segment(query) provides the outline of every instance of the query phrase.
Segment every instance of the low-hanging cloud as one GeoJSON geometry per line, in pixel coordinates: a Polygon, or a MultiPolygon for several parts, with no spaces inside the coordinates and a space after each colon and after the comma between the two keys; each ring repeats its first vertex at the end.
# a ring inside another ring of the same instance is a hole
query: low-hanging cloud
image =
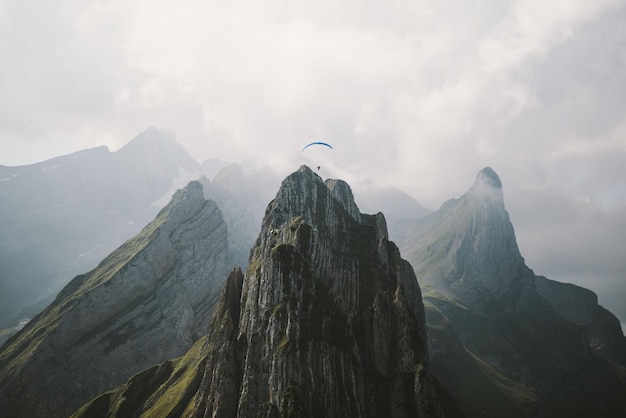
{"type": "Polygon", "coordinates": [[[598,277],[588,281],[591,289],[623,287],[616,278],[624,268],[615,231],[620,231],[626,199],[626,95],[626,3],[622,0],[541,2],[536,0],[457,2],[322,2],[252,1],[207,2],[180,0],[174,8],[170,2],[141,0],[100,2],[60,0],[52,2],[0,0],[0,164],[24,164],[104,143],[114,150],[151,124],[175,132],[179,142],[199,161],[209,158],[238,161],[256,157],[287,173],[306,160],[300,151],[306,141],[320,139],[332,142],[336,149],[326,171],[351,181],[395,184],[432,209],[467,190],[481,167],[492,166],[502,178],[507,205],[530,267],[561,277],[598,277]],[[580,204],[593,210],[567,212],[580,204]],[[596,226],[594,213],[602,213],[602,221],[596,226]],[[573,238],[580,237],[581,245],[572,245],[573,238]]]}

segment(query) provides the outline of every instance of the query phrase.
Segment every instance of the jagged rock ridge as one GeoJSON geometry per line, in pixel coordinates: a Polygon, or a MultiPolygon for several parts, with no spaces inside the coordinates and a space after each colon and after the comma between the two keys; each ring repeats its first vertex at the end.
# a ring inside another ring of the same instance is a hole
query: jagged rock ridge
{"type": "Polygon", "coordinates": [[[500,416],[623,416],[626,406],[623,395],[626,391],[626,341],[615,317],[597,304],[597,297],[588,290],[538,277],[526,265],[518,249],[513,228],[504,206],[501,180],[490,167],[479,172],[474,185],[462,197],[445,202],[439,210],[418,222],[402,244],[402,252],[412,264],[423,291],[434,373],[449,387],[467,415],[477,417],[500,416]]]}
{"type": "MultiPolygon", "coordinates": [[[[332,180],[325,184],[308,168],[304,167],[285,180],[265,216],[263,228],[253,252],[243,289],[238,341],[245,347],[240,394],[236,410],[247,417],[261,407],[286,416],[290,410],[325,416],[373,416],[386,413],[394,417],[424,408],[414,384],[419,378],[419,369],[427,362],[420,291],[407,263],[403,261],[394,245],[389,243],[383,216],[370,217],[360,214],[346,183],[332,180]]],[[[219,409],[208,408],[207,415],[219,409]]]]}
{"type": "Polygon", "coordinates": [[[118,412],[120,399],[136,399],[128,411],[135,415],[238,416],[298,416],[355,417],[452,416],[458,412],[428,371],[423,308],[420,291],[410,265],[402,259],[396,246],[388,240],[384,216],[360,214],[347,184],[339,181],[323,181],[306,166],[284,180],[275,198],[268,206],[260,233],[251,254],[245,279],[237,270],[230,276],[214,313],[207,337],[180,361],[146,370],[141,379],[156,382],[143,390],[143,397],[127,385],[100,397],[80,410],[76,416],[88,416],[99,405],[106,414],[118,412]],[[183,379],[183,370],[199,369],[203,377],[183,379]],[[166,397],[173,400],[166,405],[158,401],[166,397]],[[165,369],[170,370],[164,378],[159,378],[165,369]]]}
{"type": "Polygon", "coordinates": [[[142,231],[111,254],[95,269],[72,280],[59,294],[54,302],[4,345],[0,354],[0,416],[12,417],[53,416],[66,416],[94,396],[120,384],[133,374],[149,366],[183,354],[205,332],[209,322],[210,312],[218,296],[228,269],[227,259],[226,226],[215,204],[204,199],[200,182],[191,182],[183,189],[176,192],[171,201],[142,231]]]}

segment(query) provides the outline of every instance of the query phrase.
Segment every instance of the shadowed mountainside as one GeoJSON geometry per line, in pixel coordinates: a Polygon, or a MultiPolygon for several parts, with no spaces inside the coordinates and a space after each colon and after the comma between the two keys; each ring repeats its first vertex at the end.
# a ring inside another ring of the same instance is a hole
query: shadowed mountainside
{"type": "Polygon", "coordinates": [[[501,180],[491,168],[480,171],[472,188],[460,198],[448,201],[436,212],[417,222],[401,245],[402,252],[411,263],[423,290],[433,371],[452,392],[465,412],[474,417],[507,416],[533,417],[540,416],[622,416],[626,410],[626,342],[616,317],[598,305],[596,296],[589,290],[536,276],[525,264],[517,245],[513,228],[504,206],[501,180]]]}

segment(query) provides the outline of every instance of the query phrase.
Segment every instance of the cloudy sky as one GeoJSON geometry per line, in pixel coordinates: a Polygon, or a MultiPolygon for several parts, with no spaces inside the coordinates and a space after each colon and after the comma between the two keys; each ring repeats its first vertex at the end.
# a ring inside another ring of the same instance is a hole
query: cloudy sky
{"type": "Polygon", "coordinates": [[[213,158],[236,161],[259,157],[281,170],[292,171],[302,162],[301,147],[309,140],[327,140],[336,147],[327,169],[351,182],[373,181],[396,184],[431,209],[469,189],[481,167],[492,166],[504,182],[505,199],[524,257],[537,274],[583,285],[599,293],[600,302],[626,321],[626,0],[581,0],[373,1],[256,1],[60,0],[56,1],[0,0],[0,165],[24,165],[101,144],[115,150],[150,125],[169,130],[198,161],[213,158]]]}

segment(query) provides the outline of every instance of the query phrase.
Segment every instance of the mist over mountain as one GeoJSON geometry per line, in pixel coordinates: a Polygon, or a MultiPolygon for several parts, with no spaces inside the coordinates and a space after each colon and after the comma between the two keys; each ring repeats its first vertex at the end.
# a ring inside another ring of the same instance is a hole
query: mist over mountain
{"type": "Polygon", "coordinates": [[[241,166],[237,164],[231,164],[217,172],[212,182],[204,175],[199,180],[203,185],[205,197],[216,202],[223,214],[228,227],[228,235],[229,251],[232,265],[246,268],[250,250],[256,238],[262,219],[264,208],[271,197],[264,179],[257,176],[247,176],[241,166]]]}
{"type": "Polygon", "coordinates": [[[204,199],[200,183],[192,182],[183,189],[176,192],[171,201],[141,232],[114,251],[93,270],[75,278],[59,293],[54,302],[7,342],[0,353],[0,417],[65,416],[93,397],[116,386],[144,368],[181,355],[206,331],[210,314],[225,280],[229,265],[226,225],[215,203],[204,199]]]}
{"type": "MultiPolygon", "coordinates": [[[[400,251],[390,239],[385,216],[362,214],[347,182],[323,179],[305,166],[285,179],[265,211],[257,209],[274,177],[247,175],[239,164],[221,168],[212,180],[205,177],[187,184],[143,231],[112,253],[95,269],[70,281],[52,304],[7,342],[0,352],[0,409],[2,416],[64,416],[83,405],[75,416],[142,415],[200,416],[249,415],[404,416],[534,417],[539,416],[622,416],[626,408],[626,341],[616,317],[598,304],[597,296],[589,290],[535,275],[521,256],[504,202],[503,185],[494,169],[481,169],[473,186],[459,198],[447,201],[435,213],[399,216],[404,225],[398,232],[400,251]],[[233,267],[235,262],[247,267],[245,271],[233,267]]],[[[419,204],[394,191],[386,191],[403,203],[387,205],[399,215],[403,206],[421,208],[419,204]]]]}
{"type": "Polygon", "coordinates": [[[526,265],[518,249],[513,228],[504,205],[501,180],[491,168],[485,168],[479,172],[474,185],[462,197],[445,202],[439,210],[417,222],[401,243],[400,248],[412,265],[423,290],[433,371],[449,388],[467,415],[479,417],[500,416],[622,416],[626,409],[623,395],[626,391],[626,341],[616,317],[598,304],[596,294],[586,289],[536,276],[526,265]]]}
{"type": "Polygon", "coordinates": [[[213,158],[212,158],[202,162],[201,167],[202,174],[210,179],[212,179],[223,169],[231,165],[233,163],[213,158]]]}
{"type": "Polygon", "coordinates": [[[235,269],[229,278],[213,315],[208,333],[182,358],[153,367],[134,377],[126,384],[93,400],[74,416],[88,417],[113,415],[154,416],[316,416],[339,417],[354,416],[427,417],[458,416],[459,412],[445,391],[428,372],[424,314],[419,288],[409,264],[401,259],[397,248],[388,238],[383,215],[365,215],[360,212],[346,183],[335,180],[324,181],[306,166],[284,180],[275,198],[266,209],[260,233],[251,252],[246,275],[235,269]]]}
{"type": "Polygon", "coordinates": [[[22,309],[44,298],[53,296],[70,278],[92,268],[110,252],[146,225],[155,215],[159,208],[152,204],[171,190],[173,181],[185,173],[197,172],[199,166],[174,139],[172,135],[151,128],[141,133],[117,152],[111,152],[105,147],[90,149],[27,166],[12,167],[0,166],[0,234],[3,238],[0,243],[0,324],[4,323],[22,309]]]}
{"type": "MultiPolygon", "coordinates": [[[[271,169],[248,162],[234,164],[212,158],[199,165],[175,140],[172,134],[150,127],[114,153],[103,147],[82,151],[28,166],[12,167],[0,166],[0,231],[5,239],[0,244],[0,330],[0,342],[49,304],[56,293],[74,276],[92,268],[111,251],[138,231],[153,218],[159,209],[167,204],[176,190],[183,187],[191,180],[202,181],[206,198],[215,201],[220,208],[232,233],[228,234],[231,265],[245,267],[251,247],[256,237],[265,207],[283,178],[271,169]]],[[[406,216],[414,220],[414,214],[424,212],[418,202],[394,188],[369,187],[363,190],[358,201],[368,208],[382,205],[389,216],[392,236],[406,216]]]]}
{"type": "Polygon", "coordinates": [[[428,215],[431,211],[423,207],[416,199],[399,189],[394,187],[386,186],[380,186],[372,184],[367,184],[363,186],[355,189],[355,199],[362,210],[366,213],[375,213],[380,212],[384,213],[387,221],[390,236],[392,240],[398,240],[405,236],[407,228],[413,225],[414,221],[428,215]]]}

